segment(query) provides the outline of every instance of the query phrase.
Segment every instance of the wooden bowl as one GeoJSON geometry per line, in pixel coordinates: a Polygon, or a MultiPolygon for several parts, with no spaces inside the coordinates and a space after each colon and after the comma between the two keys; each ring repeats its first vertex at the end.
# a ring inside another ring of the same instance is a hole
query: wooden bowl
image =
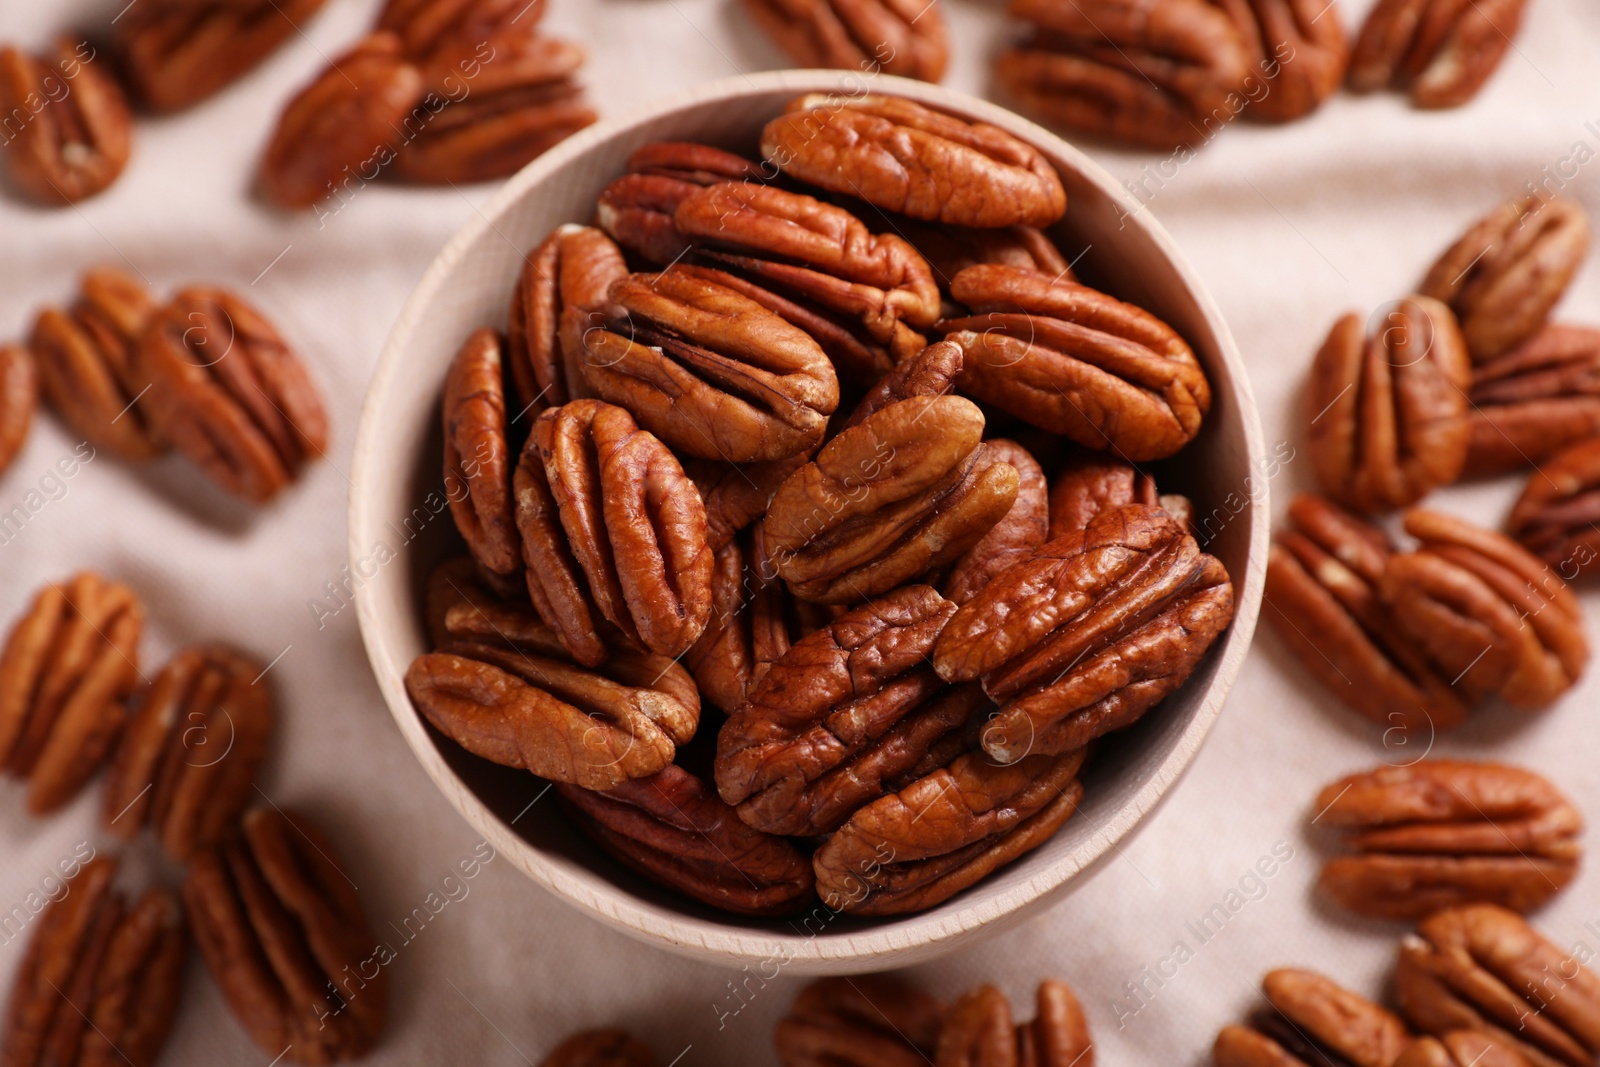
{"type": "Polygon", "coordinates": [[[1257,621],[1268,542],[1267,478],[1272,473],[1244,366],[1217,308],[1167,234],[1106,172],[1062,139],[994,105],[922,82],[833,71],[786,71],[728,78],[623,118],[598,124],[565,141],[512,178],[479,217],[451,240],[429,269],[397,321],[367,391],[355,453],[348,533],[360,623],[373,670],[396,723],[430,777],[468,822],[529,879],[592,917],[670,951],[734,965],[778,959],[795,972],[863,972],[922,961],[1019,922],[1060,898],[1154,810],[1198,752],[1243,661],[1257,621]],[[414,656],[426,650],[420,593],[429,568],[444,555],[454,534],[443,494],[438,409],[447,364],[473,327],[505,324],[507,304],[524,255],[560,223],[590,220],[597,195],[636,147],[656,139],[691,139],[752,150],[759,128],[797,94],[818,91],[858,94],[870,90],[906,96],[945,111],[996,125],[1039,147],[1059,170],[1068,192],[1068,212],[1053,234],[1088,281],[1163,317],[1191,343],[1210,376],[1216,401],[1199,437],[1181,455],[1156,466],[1161,486],[1191,496],[1204,546],[1224,562],[1237,587],[1234,623],[1184,686],[1130,729],[1103,740],[1086,772],[1084,805],[1049,842],[965,892],[924,913],[887,920],[855,920],[823,908],[789,920],[747,920],[718,913],[646,884],[584,841],[537,778],[471,756],[426,725],[408,699],[402,676],[414,656]]]}

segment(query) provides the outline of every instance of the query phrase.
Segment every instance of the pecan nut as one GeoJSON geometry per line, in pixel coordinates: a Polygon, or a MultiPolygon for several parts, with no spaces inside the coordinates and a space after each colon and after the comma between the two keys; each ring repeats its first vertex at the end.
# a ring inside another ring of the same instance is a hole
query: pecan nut
{"type": "Polygon", "coordinates": [[[1600,1055],[1600,977],[1584,965],[1585,957],[1562,949],[1533,929],[1516,913],[1487,903],[1442,910],[1422,921],[1417,932],[1401,941],[1394,981],[1398,1002],[1407,1019],[1423,1033],[1439,1035],[1462,1029],[1479,1031],[1521,1054],[1532,1067],[1590,1067],[1600,1055]]]}
{"type": "Polygon", "coordinates": [[[1556,573],[1510,539],[1438,512],[1414,508],[1405,515],[1404,528],[1421,542],[1418,548],[1388,561],[1378,591],[1401,627],[1443,675],[1454,679],[1468,694],[1480,697],[1495,693],[1514,707],[1531,710],[1546,706],[1573,685],[1586,664],[1589,652],[1576,595],[1556,573]]]}
{"type": "Polygon", "coordinates": [[[719,548],[763,517],[777,488],[809,459],[804,452],[783,460],[752,464],[738,464],[690,458],[685,464],[685,470],[700,492],[706,510],[709,539],[714,548],[719,548]]]}
{"type": "Polygon", "coordinates": [[[800,68],[821,67],[890,74],[937,82],[943,76],[948,58],[947,31],[939,5],[921,0],[745,0],[744,7],[761,27],[800,68]]]}
{"type": "Polygon", "coordinates": [[[1014,1023],[1010,1004],[1004,994],[992,986],[983,986],[967,993],[950,1009],[942,1030],[934,1063],[938,1067],[1068,1067],[1075,1064],[1093,1067],[1094,1055],[1086,1018],[1075,994],[1065,982],[1046,979],[1036,989],[1036,1016],[1030,1023],[1014,1023]]]}
{"type": "Polygon", "coordinates": [[[1011,267],[984,265],[963,270],[951,283],[953,297],[971,309],[971,315],[940,321],[939,331],[964,350],[964,366],[957,384],[963,391],[1039,427],[1093,449],[1110,450],[1135,463],[1165,457],[1186,445],[1196,434],[1212,402],[1210,385],[1191,348],[1171,327],[1144,310],[1078,284],[1011,267]]]}
{"type": "Polygon", "coordinates": [[[950,683],[980,679],[988,696],[1002,706],[982,732],[983,749],[992,759],[1010,764],[1030,753],[1059,753],[1076,749],[1105,733],[1131,724],[1186,680],[1233,615],[1233,588],[1222,562],[1200,551],[1193,538],[1160,508],[1130,504],[1098,515],[1084,531],[1050,542],[1000,574],[949,620],[934,650],[934,668],[950,683]]]}
{"type": "Polygon", "coordinates": [[[939,1000],[889,975],[865,975],[853,978],[833,977],[819,979],[805,986],[786,1014],[777,1024],[773,1043],[782,1067],[925,1067],[935,1052],[946,1008],[939,1000]]]}
{"type": "Polygon", "coordinates": [[[275,328],[261,313],[228,290],[197,287],[180,291],[172,301],[152,315],[134,353],[134,374],[148,383],[149,416],[156,433],[173,444],[224,490],[256,503],[266,502],[294,480],[308,462],[321,456],[327,446],[328,422],[322,399],[304,364],[275,328]]]}
{"type": "Polygon", "coordinates": [[[21,450],[26,441],[38,400],[39,388],[35,357],[27,348],[19,345],[0,345],[0,472],[4,472],[21,450]]]}
{"type": "Polygon", "coordinates": [[[1473,1030],[1451,1030],[1437,1037],[1425,1037],[1411,1043],[1394,1062],[1393,1067],[1471,1067],[1480,1063],[1484,1067],[1529,1067],[1528,1060],[1513,1048],[1496,1040],[1488,1034],[1473,1030]]]}
{"type": "Polygon", "coordinates": [[[508,416],[505,392],[505,356],[503,339],[495,331],[485,328],[472,332],[456,355],[447,373],[442,408],[444,445],[443,476],[453,520],[474,559],[497,576],[514,576],[522,569],[513,493],[514,454],[508,438],[508,416]]]}
{"type": "Polygon", "coordinates": [[[1522,913],[1539,906],[1565,887],[1575,876],[1582,852],[1576,838],[1582,827],[1581,815],[1557,789],[1537,774],[1506,765],[1443,760],[1424,760],[1406,767],[1385,767],[1330,783],[1317,797],[1318,820],[1345,831],[1354,854],[1335,857],[1322,869],[1319,886],[1346,908],[1377,918],[1418,919],[1444,908],[1467,903],[1494,903],[1522,913]]]}
{"type": "Polygon", "coordinates": [[[896,220],[895,226],[929,262],[942,289],[947,291],[951,280],[969,266],[992,264],[1035,270],[1055,278],[1077,281],[1067,260],[1050,236],[1037,227],[1015,226],[993,229],[979,229],[930,223],[905,218],[896,220]]]}
{"type": "Polygon", "coordinates": [[[691,244],[676,228],[673,217],[679,204],[699,188],[725,181],[763,181],[773,177],[759,165],[731,152],[694,142],[648,142],[629,157],[627,172],[600,192],[596,207],[597,223],[622,246],[643,256],[648,261],[661,267],[681,260],[691,244]]]}
{"type": "Polygon", "coordinates": [[[1353,1067],[1390,1067],[1411,1039],[1403,1022],[1392,1013],[1315,972],[1295,969],[1279,969],[1266,974],[1262,984],[1268,1005],[1252,1014],[1247,1025],[1230,1025],[1220,1031],[1212,1048],[1215,1067],[1312,1067],[1329,1064],[1347,1064],[1353,1067]]]}
{"type": "Polygon", "coordinates": [[[260,681],[265,665],[225,647],[213,645],[188,648],[178,653],[138,698],[108,772],[101,817],[107,832],[128,840],[146,823],[154,829],[168,855],[181,863],[197,850],[220,843],[251,799],[255,775],[271,740],[275,718],[270,690],[260,681]]]}
{"type": "Polygon", "coordinates": [[[815,879],[805,855],[788,840],[749,827],[702,779],[674,764],[649,777],[625,782],[605,792],[595,792],[558,782],[557,789],[597,843],[620,862],[648,878],[686,896],[724,910],[747,915],[784,915],[800,911],[813,897],[815,879]]]}
{"type": "Polygon", "coordinates": [[[48,583],[37,595],[27,613],[14,624],[0,658],[0,760],[15,775],[29,780],[28,807],[35,815],[54,811],[75,795],[110,752],[126,718],[122,703],[138,681],[137,648],[143,622],[143,606],[130,588],[85,571],[62,584],[48,583]]]}
{"type": "MultiPolygon", "coordinates": [[[[1238,26],[1252,65],[1252,76],[1259,74],[1267,84],[1260,95],[1250,94],[1246,115],[1261,122],[1288,122],[1308,115],[1337,90],[1345,79],[1351,44],[1335,9],[1319,5],[1315,0],[1221,0],[1220,4],[1238,26]]],[[[1244,84],[1250,89],[1253,77],[1244,84]]]]}
{"type": "Polygon", "coordinates": [[[380,956],[352,881],[335,860],[336,849],[307,818],[272,807],[253,808],[242,819],[239,836],[192,858],[181,891],[202,957],[238,1021],[263,1052],[301,1063],[324,1064],[357,1058],[375,1046],[386,1017],[387,981],[380,956]]]}
{"type": "Polygon", "coordinates": [[[649,1048],[624,1030],[616,1029],[581,1031],[566,1038],[541,1061],[540,1067],[657,1067],[657,1061],[649,1048]]]}
{"type": "Polygon", "coordinates": [[[1102,511],[1129,504],[1159,506],[1194,534],[1190,519],[1193,507],[1185,496],[1160,493],[1152,476],[1125,461],[1106,454],[1077,449],[1067,456],[1049,488],[1048,507],[1048,540],[1081,531],[1102,511]]]}
{"type": "Polygon", "coordinates": [[[394,32],[401,40],[405,54],[434,74],[430,81],[438,85],[468,55],[482,56],[483,46],[490,53],[485,62],[498,58],[498,46],[512,34],[535,35],[546,10],[545,0],[386,0],[375,29],[394,32]]]}
{"type": "Polygon", "coordinates": [[[994,228],[1016,225],[1049,226],[1062,217],[1067,197],[1058,174],[1040,151],[995,126],[967,121],[901,98],[872,94],[848,97],[813,93],[790,102],[784,114],[768,123],[759,138],[762,155],[789,175],[833,193],[855,197],[885,211],[958,226],[994,228]]]}
{"type": "Polygon", "coordinates": [[[1425,108],[1458,107],[1473,98],[1499,65],[1519,29],[1526,0],[1489,0],[1464,4],[1443,0],[1380,0],[1370,10],[1355,43],[1350,63],[1349,86],[1360,93],[1392,86],[1408,92],[1414,105],[1425,108]]]}
{"type": "Polygon", "coordinates": [[[1474,368],[1468,417],[1471,436],[1464,473],[1470,476],[1493,474],[1541,462],[1569,446],[1600,434],[1600,329],[1554,324],[1544,327],[1515,348],[1474,368]]]}
{"type": "Polygon", "coordinates": [[[596,306],[605,300],[610,284],[628,273],[621,251],[601,230],[577,225],[561,225],[527,256],[513,292],[508,317],[507,356],[518,403],[516,421],[531,420],[547,409],[585,396],[579,354],[563,345],[560,335],[560,320],[565,308],[596,306]]]}
{"type": "Polygon", "coordinates": [[[35,57],[9,46],[0,49],[0,114],[6,115],[8,128],[20,120],[21,126],[6,141],[11,177],[17,189],[42,204],[74,203],[99,193],[112,184],[123,171],[132,151],[132,115],[122,90],[88,43],[61,37],[50,54],[35,57]]]}
{"type": "Polygon", "coordinates": [[[1528,196],[1506,201],[1476,223],[1431,266],[1418,291],[1450,305],[1457,315],[1468,350],[1475,361],[1491,360],[1513,349],[1538,331],[1582,264],[1590,245],[1590,225],[1584,208],[1568,198],[1528,196]]]}
{"type": "Polygon", "coordinates": [[[1556,571],[1565,580],[1574,580],[1600,556],[1600,534],[1596,525],[1600,520],[1600,438],[1590,438],[1555,455],[1533,472],[1507,520],[1507,531],[1526,548],[1556,571]]]}
{"type": "Polygon", "coordinates": [[[1362,320],[1353,312],[1338,320],[1313,361],[1306,401],[1311,459],[1323,491],[1346,505],[1369,513],[1411,505],[1435,488],[1452,483],[1461,474],[1470,440],[1466,417],[1470,362],[1453,314],[1440,302],[1426,298],[1407,298],[1390,311],[1383,327],[1364,338],[1362,320]]]}
{"type": "Polygon", "coordinates": [[[943,593],[958,606],[967,602],[1010,565],[1030,555],[1049,539],[1049,494],[1047,480],[1037,460],[1021,445],[1007,439],[986,441],[975,468],[1002,462],[1017,471],[1018,483],[1016,495],[1011,507],[1002,518],[958,558],[942,584],[943,593]]]}

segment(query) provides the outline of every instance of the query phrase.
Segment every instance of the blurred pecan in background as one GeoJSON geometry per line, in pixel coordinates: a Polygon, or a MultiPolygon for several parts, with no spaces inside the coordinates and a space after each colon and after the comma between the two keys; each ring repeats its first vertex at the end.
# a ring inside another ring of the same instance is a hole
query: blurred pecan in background
{"type": "Polygon", "coordinates": [[[0,474],[10,465],[25,444],[38,400],[39,386],[35,358],[27,348],[19,345],[0,344],[0,474]]]}
{"type": "Polygon", "coordinates": [[[999,463],[1009,465],[1017,472],[1018,486],[1013,504],[1003,517],[957,559],[941,586],[944,594],[957,605],[966,603],[1007,567],[1030,555],[1049,538],[1049,510],[1047,481],[1040,465],[1026,449],[1012,440],[996,439],[985,443],[974,466],[974,475],[980,476],[987,466],[999,463]]]}
{"type": "Polygon", "coordinates": [[[1465,417],[1471,366],[1454,317],[1446,306],[1433,299],[1412,297],[1400,301],[1365,338],[1363,321],[1353,312],[1337,321],[1312,364],[1305,405],[1312,462],[1322,489],[1340,502],[1363,512],[1382,512],[1414,503],[1432,490],[1455,481],[1464,465],[1470,435],[1465,417]]]}
{"type": "Polygon", "coordinates": [[[406,54],[426,66],[441,71],[488,43],[491,54],[495,45],[516,35],[533,36],[545,12],[545,0],[386,0],[378,19],[375,29],[394,32],[401,40],[406,54]]]}
{"type": "Polygon", "coordinates": [[[1192,440],[1211,404],[1210,386],[1192,350],[1174,330],[1150,313],[1085,286],[1012,267],[985,265],[966,269],[956,276],[951,287],[954,298],[972,310],[969,315],[939,322],[939,330],[964,350],[964,366],[957,384],[964,392],[1053,433],[1059,433],[1089,448],[1112,451],[1135,463],[1170,455],[1192,440]]]}
{"type": "Polygon", "coordinates": [[[1321,1067],[1328,1064],[1347,1064],[1351,1067],[1389,1067],[1411,1040],[1405,1026],[1393,1013],[1342,987],[1318,973],[1296,969],[1279,969],[1268,973],[1261,984],[1269,1005],[1253,1013],[1245,1026],[1231,1025],[1220,1030],[1212,1049],[1215,1067],[1321,1067]]]}
{"type": "Polygon", "coordinates": [[[1428,109],[1460,106],[1471,99],[1494,72],[1518,32],[1526,0],[1380,0],[1370,9],[1356,42],[1350,64],[1349,87],[1361,93],[1391,86],[1409,93],[1414,105],[1428,109]]]}
{"type": "Polygon", "coordinates": [[[1252,65],[1244,86],[1249,102],[1243,114],[1256,121],[1287,122],[1306,116],[1339,89],[1344,80],[1351,46],[1335,7],[1320,0],[1216,0],[1236,24],[1252,65]],[[1265,81],[1265,93],[1256,90],[1258,79],[1265,81]]]}
{"type": "Polygon", "coordinates": [[[150,318],[134,355],[134,375],[148,384],[148,408],[155,433],[175,446],[222,489],[257,504],[269,500],[297,478],[307,463],[321,456],[327,445],[328,424],[320,393],[298,356],[260,312],[227,290],[195,286],[181,291],[150,318]]]}
{"type": "Polygon", "coordinates": [[[17,189],[42,204],[71,204],[99,193],[113,183],[125,167],[132,150],[132,116],[123,92],[91,45],[65,37],[57,40],[51,53],[34,57],[10,45],[0,49],[0,113],[8,117],[6,147],[11,177],[17,189]]]}
{"type": "Polygon", "coordinates": [[[1476,223],[1431,266],[1418,291],[1448,304],[1456,312],[1465,342],[1474,362],[1494,359],[1528,339],[1542,326],[1586,257],[1590,244],[1590,224],[1583,207],[1569,198],[1527,196],[1504,202],[1476,223]]]}
{"type": "Polygon", "coordinates": [[[1574,580],[1600,557],[1600,438],[1592,438],[1556,454],[1533,472],[1507,520],[1507,531],[1527,549],[1547,563],[1566,581],[1574,580]]]}
{"type": "Polygon", "coordinates": [[[1316,798],[1317,822],[1346,831],[1346,841],[1355,854],[1335,857],[1324,866],[1318,882],[1323,890],[1344,906],[1363,915],[1393,919],[1420,919],[1442,908],[1474,902],[1493,903],[1522,913],[1537,907],[1563,889],[1576,874],[1581,853],[1577,838],[1583,824],[1580,814],[1556,788],[1538,774],[1502,764],[1425,759],[1406,767],[1383,767],[1328,784],[1316,798]]]}
{"type": "Polygon", "coordinates": [[[673,764],[651,777],[625,782],[604,793],[558,784],[561,797],[577,812],[588,834],[620,862],[651,879],[699,901],[746,916],[794,914],[812,899],[814,878],[805,855],[789,841],[748,827],[700,778],[673,764]]]}
{"type": "Polygon", "coordinates": [[[84,571],[62,584],[48,583],[13,626],[0,657],[0,762],[15,776],[28,779],[28,809],[35,815],[52,812],[72,798],[108,755],[127,717],[122,703],[139,679],[137,647],[143,624],[144,609],[132,589],[84,571]]]}
{"type": "Polygon", "coordinates": [[[473,557],[487,570],[500,577],[515,576],[522,568],[511,481],[516,457],[508,437],[508,414],[505,393],[505,348],[501,336],[486,327],[471,334],[452,361],[445,382],[442,411],[444,444],[443,477],[454,523],[473,557]]]}
{"type": "Polygon", "coordinates": [[[581,370],[581,352],[568,349],[560,338],[560,320],[565,308],[595,306],[605,300],[610,284],[628,273],[621,251],[601,230],[570,224],[558,227],[536,248],[527,254],[513,294],[508,315],[506,360],[516,392],[516,419],[526,427],[547,407],[554,407],[586,395],[581,370]]]}
{"type": "Polygon", "coordinates": [[[933,1061],[945,1009],[940,1001],[890,975],[820,978],[805,987],[776,1026],[773,1042],[782,1067],[923,1067],[933,1061]]]}
{"type": "Polygon", "coordinates": [[[821,67],[906,76],[936,83],[943,75],[948,57],[946,26],[937,0],[743,0],[752,17],[799,67],[821,67]]]}
{"type": "Polygon", "coordinates": [[[183,883],[183,898],[202,957],[241,1026],[263,1052],[301,1063],[324,1064],[361,1057],[375,1045],[386,1018],[387,980],[381,962],[387,962],[370,930],[353,881],[338,864],[333,844],[303,816],[283,812],[274,806],[254,808],[243,817],[238,837],[192,858],[183,883]]]}
{"type": "Polygon", "coordinates": [[[540,1062],[540,1067],[656,1067],[657,1061],[649,1048],[625,1031],[618,1029],[602,1029],[579,1032],[566,1038],[540,1062]]]}
{"type": "Polygon", "coordinates": [[[1540,463],[1564,448],[1600,434],[1600,329],[1560,324],[1547,325],[1512,350],[1474,367],[1468,416],[1471,437],[1464,473],[1469,476],[1492,474],[1540,463]]]}
{"type": "Polygon", "coordinates": [[[108,832],[127,841],[145,824],[152,826],[168,855],[182,863],[197,849],[219,844],[252,798],[255,775],[272,736],[275,718],[271,693],[261,678],[265,665],[221,645],[207,645],[182,649],[138,696],[109,769],[102,804],[102,822],[108,832]]]}
{"type": "Polygon", "coordinates": [[[1007,997],[993,986],[982,986],[966,994],[949,1009],[942,1031],[934,1064],[941,1067],[1093,1067],[1095,1058],[1086,1019],[1072,988],[1058,980],[1044,980],[1037,986],[1035,1018],[1029,1023],[1015,1024],[1007,997]]]}
{"type": "Polygon", "coordinates": [[[673,219],[677,206],[698,188],[724,181],[764,181],[774,176],[758,164],[722,149],[691,142],[651,142],[640,147],[628,158],[627,173],[611,182],[599,195],[595,217],[602,228],[625,247],[660,267],[681,259],[691,245],[687,238],[676,230],[673,219]]]}
{"type": "Polygon", "coordinates": [[[1529,1061],[1517,1050],[1481,1031],[1463,1029],[1449,1031],[1437,1037],[1425,1037],[1411,1043],[1394,1062],[1393,1067],[1475,1067],[1529,1067],[1529,1061]]]}

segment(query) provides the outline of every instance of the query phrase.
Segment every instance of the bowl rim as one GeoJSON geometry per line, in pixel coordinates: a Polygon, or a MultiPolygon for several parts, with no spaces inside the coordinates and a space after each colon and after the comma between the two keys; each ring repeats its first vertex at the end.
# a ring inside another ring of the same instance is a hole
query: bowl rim
{"type": "MultiPolygon", "coordinates": [[[[430,779],[470,825],[535,883],[607,925],[682,955],[734,964],[781,959],[793,972],[843,973],[933,957],[988,926],[998,931],[1054,901],[1106,859],[1152,814],[1196,757],[1242,667],[1256,626],[1264,583],[1270,522],[1270,489],[1265,478],[1252,493],[1245,574],[1235,577],[1235,611],[1210,685],[1171,750],[1120,808],[1087,839],[1040,872],[996,895],[976,896],[946,911],[905,916],[837,938],[781,935],[701,917],[665,912],[589,868],[539,849],[493,812],[449,766],[413,707],[403,683],[406,668],[388,649],[374,593],[365,584],[354,591],[358,622],[368,662],[393,719],[430,779]]],[[[385,457],[380,402],[391,390],[417,324],[471,246],[552,173],[608,139],[666,115],[719,100],[781,92],[837,92],[860,95],[856,83],[999,127],[1039,147],[1106,192],[1133,224],[1142,227],[1183,284],[1214,335],[1238,405],[1249,464],[1267,454],[1255,398],[1241,354],[1213,297],[1163,226],[1105,169],[1064,138],[995,104],[960,91],[884,74],[865,76],[853,71],[799,69],[735,75],[710,81],[592,125],[558,144],[518,172],[447,242],[420,279],[394,323],[365,390],[354,448],[348,515],[348,552],[352,563],[362,558],[382,522],[373,512],[369,470],[385,457]]]]}

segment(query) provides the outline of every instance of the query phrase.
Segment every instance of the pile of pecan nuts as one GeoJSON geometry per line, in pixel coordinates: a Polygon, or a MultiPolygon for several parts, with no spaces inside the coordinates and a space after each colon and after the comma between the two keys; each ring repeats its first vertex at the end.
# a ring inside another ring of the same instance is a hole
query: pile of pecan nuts
{"type": "Polygon", "coordinates": [[[1067,208],[1062,182],[1040,152],[1006,133],[890,96],[800,97],[761,131],[758,159],[691,142],[645,144],[598,199],[595,226],[563,225],[528,255],[511,300],[507,332],[475,330],[452,361],[443,391],[444,479],[469,556],[444,563],[431,578],[426,611],[434,650],[415,659],[405,679],[415,706],[436,728],[474,754],[549,779],[585,833],[629,868],[688,897],[728,911],[769,916],[814,906],[873,917],[929,909],[1047,840],[1079,804],[1081,766],[1094,739],[1131,724],[1184,683],[1233,614],[1232,582],[1187,530],[1188,501],[1161,493],[1141,464],[1175,454],[1197,434],[1212,399],[1205,373],[1187,343],[1155,315],[1077,282],[1045,231],[1067,208]]]}

